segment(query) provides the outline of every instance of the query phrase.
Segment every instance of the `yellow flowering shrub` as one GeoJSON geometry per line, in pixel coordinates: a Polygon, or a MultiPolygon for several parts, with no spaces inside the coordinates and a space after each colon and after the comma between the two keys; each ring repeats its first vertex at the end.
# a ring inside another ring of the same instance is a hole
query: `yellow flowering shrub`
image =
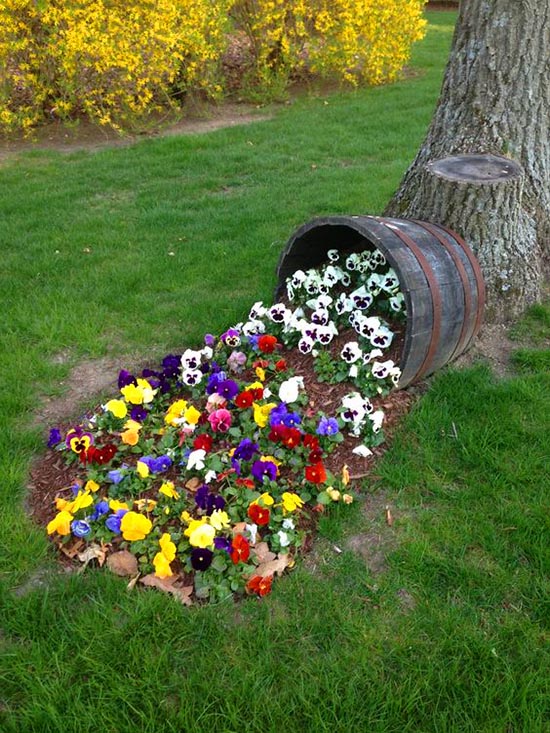
{"type": "Polygon", "coordinates": [[[145,114],[174,105],[180,105],[187,94],[199,92],[212,99],[225,93],[223,70],[226,49],[239,38],[246,38],[247,58],[241,69],[241,86],[265,96],[284,90],[297,74],[306,73],[356,84],[362,82],[377,84],[392,80],[407,61],[412,43],[423,36],[425,24],[421,13],[425,0],[133,0],[3,0],[0,4],[0,130],[26,130],[47,119],[85,117],[99,123],[120,127],[145,114]]]}
{"type": "Polygon", "coordinates": [[[379,84],[393,80],[409,58],[412,43],[422,38],[425,32],[426,22],[421,15],[426,0],[235,0],[232,13],[240,30],[248,36],[253,62],[252,75],[253,83],[266,90],[272,87],[276,90],[288,83],[289,78],[304,71],[322,78],[331,78],[356,85],[360,82],[379,84]]]}
{"type": "Polygon", "coordinates": [[[125,0],[5,0],[0,6],[0,126],[6,129],[27,128],[48,116],[63,118],[83,115],[101,124],[116,125],[169,104],[189,91],[200,91],[211,97],[221,95],[220,62],[228,37],[227,29],[230,0],[137,0],[131,3],[125,0]]]}

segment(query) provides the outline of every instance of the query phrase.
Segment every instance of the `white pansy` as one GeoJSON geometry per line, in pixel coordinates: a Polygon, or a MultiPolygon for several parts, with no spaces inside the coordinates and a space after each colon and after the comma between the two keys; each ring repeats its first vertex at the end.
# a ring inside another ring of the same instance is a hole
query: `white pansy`
{"type": "Polygon", "coordinates": [[[311,322],[317,325],[321,325],[322,326],[327,325],[330,320],[330,316],[329,311],[323,308],[317,308],[311,315],[311,322]]]}
{"type": "Polygon", "coordinates": [[[333,287],[337,284],[340,279],[339,269],[330,265],[326,267],[323,277],[323,283],[328,287],[333,287]]]}
{"type": "Polygon", "coordinates": [[[339,259],[339,251],[336,249],[332,249],[327,251],[327,258],[328,258],[330,262],[337,262],[339,259]]]}
{"type": "Polygon", "coordinates": [[[393,332],[385,326],[380,326],[377,332],[372,334],[369,338],[372,345],[383,349],[388,347],[391,343],[393,339],[393,332]]]}
{"type": "Polygon", "coordinates": [[[300,288],[306,280],[306,276],[305,272],[301,270],[296,270],[293,274],[290,279],[291,284],[294,289],[300,288]]]}
{"type": "Polygon", "coordinates": [[[267,316],[272,322],[280,324],[282,323],[286,323],[290,320],[292,313],[285,305],[281,303],[277,303],[269,308],[267,312],[267,316]]]}
{"type": "Polygon", "coordinates": [[[200,370],[196,369],[187,369],[182,372],[182,381],[185,385],[190,386],[194,386],[199,384],[203,378],[203,374],[200,370]]]}
{"type": "Polygon", "coordinates": [[[196,449],[189,454],[187,461],[187,470],[200,470],[204,469],[205,465],[204,460],[206,456],[206,450],[202,449],[196,449]]]}
{"type": "Polygon", "coordinates": [[[390,308],[395,312],[401,312],[404,307],[404,297],[402,293],[398,293],[398,294],[391,297],[389,299],[390,308]]]}
{"type": "Polygon", "coordinates": [[[349,297],[343,292],[339,297],[335,303],[335,309],[338,315],[342,315],[347,312],[351,312],[353,309],[353,303],[349,297]]]}
{"type": "Polygon", "coordinates": [[[317,326],[317,341],[325,346],[329,344],[333,340],[334,336],[338,335],[338,331],[334,323],[331,322],[325,326],[317,326]]]}
{"type": "MultiPolygon", "coordinates": [[[[379,318],[375,316],[371,316],[364,319],[361,323],[359,332],[366,338],[371,339],[374,335],[378,333],[381,327],[381,323],[379,318]]],[[[378,345],[373,343],[373,347],[374,346],[378,345]]]]}
{"type": "Polygon", "coordinates": [[[290,543],[290,539],[288,535],[285,531],[281,530],[280,529],[277,533],[278,539],[279,537],[279,542],[281,547],[287,547],[290,543]]]}
{"type": "Polygon", "coordinates": [[[364,354],[363,359],[363,364],[368,364],[378,358],[383,356],[384,352],[380,349],[376,348],[364,354]]]}
{"type": "Polygon", "coordinates": [[[303,354],[310,353],[314,345],[314,341],[310,338],[304,335],[300,340],[298,344],[298,350],[303,354]]]}
{"type": "Polygon", "coordinates": [[[375,434],[380,431],[384,418],[384,412],[381,410],[377,410],[369,415],[369,419],[371,420],[372,424],[372,429],[375,434]]]}
{"type": "Polygon", "coordinates": [[[386,292],[393,292],[399,285],[399,281],[396,274],[394,270],[390,268],[385,276],[380,276],[379,281],[380,288],[386,292]]]}
{"type": "Polygon", "coordinates": [[[322,294],[315,298],[310,300],[306,301],[306,305],[312,310],[322,309],[326,309],[333,303],[333,299],[330,295],[326,294],[322,294]]]}
{"type": "Polygon", "coordinates": [[[248,318],[252,321],[256,321],[259,320],[265,316],[267,312],[267,308],[264,306],[262,301],[257,301],[250,310],[248,318]]]}
{"type": "Polygon", "coordinates": [[[295,376],[286,380],[280,385],[279,392],[279,399],[286,404],[295,403],[298,398],[300,390],[304,388],[303,377],[295,376]]]}
{"type": "Polygon", "coordinates": [[[263,321],[259,320],[250,320],[243,324],[242,331],[245,336],[249,336],[254,335],[261,334],[265,333],[265,325],[263,321]]]}
{"type": "Polygon", "coordinates": [[[201,349],[201,353],[202,355],[206,360],[210,360],[212,358],[213,354],[213,349],[209,346],[205,346],[201,349]]]}
{"type": "Polygon", "coordinates": [[[202,358],[201,351],[186,349],[181,358],[181,363],[184,370],[191,369],[196,369],[200,366],[202,358]]]}
{"type": "Polygon", "coordinates": [[[363,353],[357,341],[346,342],[342,348],[340,353],[340,357],[349,364],[352,364],[361,358],[363,353]]]}
{"type": "Polygon", "coordinates": [[[367,280],[366,287],[373,297],[375,297],[379,294],[380,290],[380,277],[377,273],[372,273],[367,280]]]}
{"type": "Polygon", "coordinates": [[[358,377],[359,369],[358,371],[358,366],[356,364],[352,364],[352,365],[349,370],[348,375],[351,379],[355,379],[358,377]]]}
{"type": "Polygon", "coordinates": [[[250,524],[245,524],[245,528],[249,535],[250,543],[251,545],[255,545],[256,543],[257,538],[258,526],[254,523],[250,524]]]}
{"type": "Polygon", "coordinates": [[[360,258],[358,253],[353,253],[347,257],[345,263],[346,268],[350,271],[354,271],[358,269],[358,266],[360,262],[360,258]]]}
{"type": "Polygon", "coordinates": [[[373,361],[371,369],[371,372],[374,377],[378,379],[385,379],[390,374],[390,370],[395,366],[393,360],[388,360],[384,362],[373,361]]]}
{"type": "Polygon", "coordinates": [[[206,472],[206,473],[203,478],[204,483],[208,484],[217,478],[217,472],[211,469],[206,472]]]}
{"type": "Polygon", "coordinates": [[[369,292],[365,286],[361,286],[361,287],[352,292],[349,297],[353,303],[354,307],[361,310],[365,310],[369,308],[373,301],[373,295],[369,292]]]}
{"type": "Polygon", "coordinates": [[[283,529],[288,530],[292,530],[295,528],[295,524],[293,520],[290,518],[287,518],[283,519],[282,524],[283,529]]]}

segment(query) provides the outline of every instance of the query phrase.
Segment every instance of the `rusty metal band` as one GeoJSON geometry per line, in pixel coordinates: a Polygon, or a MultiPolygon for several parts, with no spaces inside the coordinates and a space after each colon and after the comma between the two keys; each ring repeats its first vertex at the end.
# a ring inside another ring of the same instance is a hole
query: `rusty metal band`
{"type": "Polygon", "coordinates": [[[478,297],[478,304],[475,325],[470,339],[466,347],[473,341],[480,329],[483,318],[483,314],[485,303],[485,285],[483,275],[479,264],[476,258],[470,248],[461,236],[444,225],[439,224],[438,226],[449,234],[459,244],[466,255],[472,267],[477,285],[478,297]]]}
{"type": "Polygon", "coordinates": [[[417,220],[412,220],[419,226],[434,236],[450,255],[460,277],[464,293],[464,315],[460,334],[455,347],[448,361],[451,361],[465,350],[468,337],[468,327],[471,321],[473,301],[471,291],[469,278],[463,263],[456,250],[445,238],[437,226],[430,223],[417,220]]]}
{"type": "Polygon", "coordinates": [[[441,331],[442,311],[442,299],[441,294],[437,280],[433,270],[424,254],[416,242],[404,232],[382,218],[376,217],[377,220],[397,236],[411,251],[416,258],[426,278],[429,287],[432,303],[432,332],[428,350],[422,363],[413,379],[417,379],[423,376],[428,370],[438,349],[441,331]]]}

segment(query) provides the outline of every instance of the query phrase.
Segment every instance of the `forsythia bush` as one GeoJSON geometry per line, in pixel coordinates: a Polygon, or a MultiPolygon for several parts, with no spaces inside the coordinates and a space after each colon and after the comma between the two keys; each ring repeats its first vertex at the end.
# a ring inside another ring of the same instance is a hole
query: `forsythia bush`
{"type": "Polygon", "coordinates": [[[423,36],[425,23],[422,17],[423,0],[132,0],[2,0],[0,7],[0,130],[27,130],[45,119],[86,117],[102,124],[121,126],[147,112],[180,103],[187,92],[199,92],[210,98],[224,94],[224,58],[235,37],[246,39],[240,86],[265,96],[284,90],[295,75],[305,73],[355,84],[363,82],[377,84],[393,80],[408,58],[412,43],[423,36]]]}

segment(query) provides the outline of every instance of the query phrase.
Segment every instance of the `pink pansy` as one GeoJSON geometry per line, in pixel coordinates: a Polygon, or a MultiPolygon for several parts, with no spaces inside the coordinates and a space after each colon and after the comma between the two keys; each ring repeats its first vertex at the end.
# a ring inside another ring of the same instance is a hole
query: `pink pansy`
{"type": "Polygon", "coordinates": [[[211,426],[214,431],[224,433],[228,431],[231,426],[232,420],[232,414],[227,410],[222,408],[213,412],[208,416],[208,420],[211,426]]]}

